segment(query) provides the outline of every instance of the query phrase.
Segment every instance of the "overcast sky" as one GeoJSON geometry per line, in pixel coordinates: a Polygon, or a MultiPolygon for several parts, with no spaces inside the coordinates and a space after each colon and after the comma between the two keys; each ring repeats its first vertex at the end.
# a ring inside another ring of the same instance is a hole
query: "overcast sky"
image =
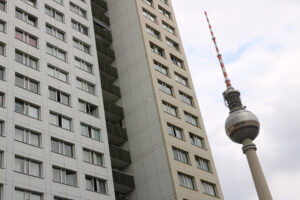
{"type": "Polygon", "coordinates": [[[183,43],[204,121],[217,169],[224,197],[228,200],[258,200],[246,158],[241,149],[241,145],[232,142],[226,135],[224,129],[224,123],[229,111],[224,105],[222,93],[225,89],[224,81],[203,11],[207,11],[232,84],[236,89],[240,90],[243,104],[259,118],[261,125],[261,131],[255,142],[258,148],[257,152],[271,191],[273,199],[292,200],[300,199],[299,195],[300,183],[300,64],[300,0],[228,0],[224,1],[206,0],[172,0],[183,43]]]}

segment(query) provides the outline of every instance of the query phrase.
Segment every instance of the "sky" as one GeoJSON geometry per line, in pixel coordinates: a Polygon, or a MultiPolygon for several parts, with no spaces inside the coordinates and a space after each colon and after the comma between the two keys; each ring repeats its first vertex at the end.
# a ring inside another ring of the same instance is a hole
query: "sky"
{"type": "Polygon", "coordinates": [[[298,194],[300,187],[300,65],[300,0],[228,0],[224,1],[208,0],[172,0],[178,26],[189,65],[206,130],[216,166],[224,198],[228,200],[258,200],[247,160],[241,149],[242,146],[231,141],[225,134],[224,124],[228,114],[228,110],[224,104],[222,93],[226,88],[222,74],[205,17],[203,10],[207,10],[216,39],[233,86],[240,91],[243,104],[259,118],[261,126],[260,134],[254,142],[258,147],[257,153],[271,191],[273,199],[295,200],[300,198],[298,194]]]}

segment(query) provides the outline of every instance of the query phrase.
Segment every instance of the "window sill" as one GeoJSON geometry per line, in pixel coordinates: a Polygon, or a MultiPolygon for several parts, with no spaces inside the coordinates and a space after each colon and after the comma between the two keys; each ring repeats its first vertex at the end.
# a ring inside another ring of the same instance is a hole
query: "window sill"
{"type": "Polygon", "coordinates": [[[106,195],[110,195],[106,193],[103,193],[91,190],[87,189],[85,190],[96,193],[106,195]]]}
{"type": "Polygon", "coordinates": [[[21,42],[26,44],[34,48],[39,49],[39,47],[30,45],[30,44],[26,42],[15,37],[16,40],[21,41],[21,42]]]}
{"type": "MultiPolygon", "coordinates": [[[[72,106],[71,105],[67,105],[53,99],[49,98],[51,100],[58,103],[67,107],[72,108],[72,106]]],[[[52,123],[52,125],[53,125],[53,124],[52,123]]]]}
{"type": "Polygon", "coordinates": [[[21,141],[20,141],[16,139],[13,139],[17,142],[19,142],[30,146],[42,149],[44,148],[40,146],[36,146],[32,144],[31,144],[21,141]]]}
{"type": "Polygon", "coordinates": [[[15,62],[16,62],[23,65],[28,67],[37,71],[41,71],[37,68],[39,67],[35,68],[34,68],[26,64],[18,62],[16,59],[15,62]]]}
{"type": "Polygon", "coordinates": [[[56,152],[51,150],[52,153],[58,154],[72,159],[76,159],[75,155],[74,157],[72,157],[68,156],[64,154],[56,152]]]}
{"type": "Polygon", "coordinates": [[[14,112],[24,116],[28,117],[32,119],[38,120],[39,121],[43,121],[40,119],[38,119],[30,116],[23,113],[20,113],[16,111],[14,112]]]}
{"type": "Polygon", "coordinates": [[[83,160],[84,162],[98,167],[105,168],[107,167],[99,165],[92,163],[88,162],[83,160]]]}
{"type": "Polygon", "coordinates": [[[82,135],[81,136],[94,140],[98,142],[104,143],[103,142],[101,139],[99,140],[89,137],[85,135],[80,134],[82,135]]]}
{"type": "Polygon", "coordinates": [[[55,124],[50,123],[50,125],[52,125],[56,127],[60,128],[64,130],[66,130],[70,132],[73,132],[73,130],[70,130],[59,126],[55,124]]]}
{"type": "Polygon", "coordinates": [[[196,189],[189,188],[185,186],[180,185],[180,187],[184,187],[183,188],[195,191],[199,191],[195,188],[196,189]]]}
{"type": "Polygon", "coordinates": [[[37,93],[30,90],[26,88],[20,87],[22,86],[15,85],[15,86],[23,89],[38,95],[42,95],[39,93],[37,93]]]}
{"type": "Polygon", "coordinates": [[[79,110],[80,112],[92,117],[99,119],[101,118],[98,116],[90,115],[90,114],[83,111],[79,110]]]}
{"type": "Polygon", "coordinates": [[[58,57],[47,52],[48,55],[53,56],[53,57],[62,61],[68,63],[67,59],[65,60],[62,59],[58,57]]]}
{"type": "Polygon", "coordinates": [[[42,176],[37,176],[28,174],[14,170],[14,172],[25,175],[37,178],[44,179],[42,176]]]}
{"type": "Polygon", "coordinates": [[[49,76],[60,81],[69,85],[71,84],[69,82],[65,82],[65,81],[59,79],[59,78],[52,76],[48,74],[48,76],[49,76]]]}
{"type": "Polygon", "coordinates": [[[52,181],[56,183],[61,184],[72,187],[77,188],[79,188],[78,185],[70,185],[66,183],[61,182],[53,180],[52,181]]]}

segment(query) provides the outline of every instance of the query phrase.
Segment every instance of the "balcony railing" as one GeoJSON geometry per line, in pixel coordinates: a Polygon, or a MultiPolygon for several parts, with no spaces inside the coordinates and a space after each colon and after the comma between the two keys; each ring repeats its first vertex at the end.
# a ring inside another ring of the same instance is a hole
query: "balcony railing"
{"type": "Polygon", "coordinates": [[[99,35],[103,38],[109,41],[110,42],[112,42],[112,36],[110,31],[107,31],[96,25],[94,27],[95,33],[99,35]]]}
{"type": "Polygon", "coordinates": [[[106,114],[106,116],[107,120],[111,120],[116,122],[124,118],[124,112],[123,108],[112,103],[106,102],[104,102],[104,106],[106,114]]]}
{"type": "Polygon", "coordinates": [[[128,140],[127,131],[127,130],[117,125],[113,124],[109,122],[106,123],[107,129],[109,142],[114,144],[119,145],[123,144],[124,142],[128,140]]]}
{"type": "Polygon", "coordinates": [[[103,13],[99,12],[98,8],[96,7],[98,6],[92,6],[92,12],[93,16],[105,23],[105,24],[109,26],[110,24],[110,22],[109,17],[105,16],[103,13]]]}
{"type": "Polygon", "coordinates": [[[111,81],[115,81],[118,77],[118,72],[116,68],[112,67],[107,64],[105,64],[99,60],[99,66],[101,73],[100,71],[100,75],[106,79],[111,81]]]}
{"type": "Polygon", "coordinates": [[[110,49],[101,42],[102,41],[97,40],[96,43],[97,50],[101,53],[105,55],[110,58],[111,62],[112,61],[116,58],[115,57],[114,51],[110,49]]]}
{"type": "Polygon", "coordinates": [[[113,179],[116,192],[117,191],[124,193],[128,193],[134,189],[135,187],[134,179],[133,176],[126,174],[122,172],[116,170],[112,170],[113,174],[113,179]]]}
{"type": "Polygon", "coordinates": [[[130,163],[131,165],[131,159],[129,151],[127,151],[118,147],[114,146],[115,145],[111,145],[109,146],[110,152],[111,162],[113,167],[119,168],[121,169],[126,168],[130,163]]]}
{"type": "Polygon", "coordinates": [[[102,0],[92,0],[92,2],[96,4],[96,5],[101,7],[107,11],[108,8],[107,3],[106,1],[102,0]]]}
{"type": "Polygon", "coordinates": [[[108,81],[104,79],[101,79],[101,83],[102,89],[106,91],[107,92],[111,93],[113,95],[118,96],[116,97],[121,97],[121,93],[120,88],[112,84],[108,81]]]}

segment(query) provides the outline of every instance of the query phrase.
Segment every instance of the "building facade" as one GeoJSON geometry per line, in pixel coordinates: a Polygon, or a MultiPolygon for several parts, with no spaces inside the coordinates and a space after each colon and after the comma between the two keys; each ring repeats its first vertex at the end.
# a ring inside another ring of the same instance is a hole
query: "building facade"
{"type": "Polygon", "coordinates": [[[177,200],[223,199],[222,193],[203,123],[173,10],[171,0],[22,0],[8,1],[0,0],[0,169],[0,199],[29,200],[93,200],[97,199],[138,200],[177,200]]]}

